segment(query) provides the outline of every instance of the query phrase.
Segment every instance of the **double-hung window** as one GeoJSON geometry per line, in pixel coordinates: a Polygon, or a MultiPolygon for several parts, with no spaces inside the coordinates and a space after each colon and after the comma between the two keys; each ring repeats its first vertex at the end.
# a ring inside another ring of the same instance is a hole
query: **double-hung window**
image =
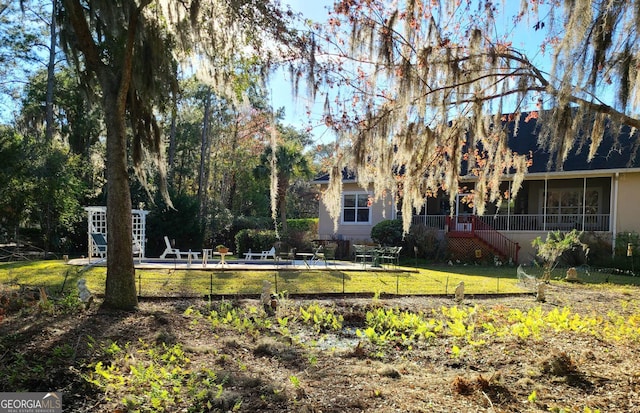
{"type": "Polygon", "coordinates": [[[343,196],[343,208],[342,219],[344,223],[371,223],[371,202],[369,194],[365,193],[345,193],[343,196]]]}

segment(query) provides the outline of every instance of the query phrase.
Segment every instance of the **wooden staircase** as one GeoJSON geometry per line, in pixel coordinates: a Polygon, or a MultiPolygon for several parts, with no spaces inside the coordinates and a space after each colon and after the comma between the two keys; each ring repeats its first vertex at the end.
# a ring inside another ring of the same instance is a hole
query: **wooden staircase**
{"type": "Polygon", "coordinates": [[[491,256],[498,256],[503,262],[510,261],[517,263],[520,247],[518,243],[511,240],[479,219],[474,215],[467,216],[447,217],[448,232],[446,233],[448,241],[448,247],[449,251],[453,257],[462,261],[474,261],[491,256]]]}

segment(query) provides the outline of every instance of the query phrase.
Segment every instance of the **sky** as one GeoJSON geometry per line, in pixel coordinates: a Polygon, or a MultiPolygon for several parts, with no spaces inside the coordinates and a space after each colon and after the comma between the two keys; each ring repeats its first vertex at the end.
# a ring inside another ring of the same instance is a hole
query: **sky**
{"type": "MultiPolygon", "coordinates": [[[[333,134],[323,125],[317,125],[322,115],[322,103],[311,102],[301,87],[299,95],[294,97],[291,82],[291,78],[286,70],[279,70],[271,76],[269,87],[272,98],[272,105],[275,110],[282,107],[286,110],[283,124],[293,126],[304,131],[309,125],[309,116],[306,110],[311,109],[312,124],[313,128],[310,132],[316,143],[326,143],[333,140],[333,134]]],[[[333,5],[333,0],[287,0],[282,3],[290,5],[293,11],[302,13],[303,16],[316,22],[326,21],[329,7],[333,5]]]]}
{"type": "MultiPolygon", "coordinates": [[[[310,124],[307,109],[311,108],[311,124],[313,128],[310,132],[316,143],[327,143],[335,139],[334,134],[320,122],[323,112],[323,102],[310,102],[302,89],[297,97],[293,96],[290,77],[286,71],[278,71],[271,76],[270,83],[272,106],[276,109],[283,107],[285,111],[284,124],[293,126],[299,129],[306,129],[310,124]]],[[[530,52],[533,47],[538,48],[543,40],[542,31],[536,31],[532,28],[536,21],[527,21],[522,26],[525,30],[514,33],[512,37],[514,46],[519,49],[528,51],[527,57],[540,66],[549,67],[549,56],[544,56],[538,51],[530,52]]],[[[327,20],[329,8],[333,6],[335,0],[284,0],[282,4],[289,5],[296,12],[300,12],[305,17],[317,22],[323,22],[327,20]]],[[[513,23],[512,19],[517,13],[521,3],[510,0],[505,2],[505,9],[499,15],[504,28],[512,27],[513,23]]],[[[389,0],[390,5],[396,1],[389,0]]],[[[498,24],[502,23],[498,19],[498,24]]]]}

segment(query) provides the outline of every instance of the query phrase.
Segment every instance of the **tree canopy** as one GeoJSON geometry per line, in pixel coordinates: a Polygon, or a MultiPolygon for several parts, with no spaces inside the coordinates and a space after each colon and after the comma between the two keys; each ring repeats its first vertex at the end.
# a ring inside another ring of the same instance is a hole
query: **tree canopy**
{"type": "Polygon", "coordinates": [[[308,76],[313,93],[325,91],[325,123],[337,132],[338,142],[330,187],[325,198],[334,217],[338,218],[341,169],[347,167],[354,168],[361,186],[374,185],[376,197],[399,187],[403,202],[404,229],[408,230],[412,209],[421,207],[425,197],[442,189],[448,191],[454,203],[463,168],[477,181],[471,199],[480,214],[486,204],[514,196],[531,159],[525,154],[513,153],[507,145],[508,122],[517,121],[526,111],[529,118],[538,118],[540,146],[554,153],[560,164],[578,141],[594,155],[606,130],[616,133],[623,124],[631,127],[635,136],[638,127],[640,43],[638,37],[640,18],[640,1],[582,0],[514,3],[505,1],[434,1],[406,0],[392,3],[381,0],[342,0],[335,3],[326,26],[311,26],[316,33],[314,47],[316,67],[308,76]],[[499,182],[508,174],[514,175],[514,193],[500,193],[499,182]],[[516,40],[516,34],[522,38],[541,39],[538,44],[516,40]]]}
{"type": "MultiPolygon", "coordinates": [[[[137,304],[131,241],[131,200],[127,161],[129,135],[133,137],[132,148],[134,164],[142,181],[146,179],[142,161],[145,153],[156,155],[158,168],[163,171],[161,132],[156,113],[171,104],[171,95],[177,93],[178,65],[190,65],[201,78],[206,78],[221,93],[233,94],[236,61],[253,60],[255,66],[267,66],[284,50],[300,46],[296,33],[287,26],[292,15],[282,11],[277,3],[254,0],[245,0],[230,2],[211,0],[178,1],[130,0],[115,2],[108,0],[62,0],[58,13],[63,49],[85,81],[85,88],[96,90],[100,97],[106,125],[107,203],[108,254],[107,259],[107,276],[104,305],[124,309],[134,308],[137,304]]],[[[161,186],[166,181],[163,177],[158,181],[161,186]]]]}

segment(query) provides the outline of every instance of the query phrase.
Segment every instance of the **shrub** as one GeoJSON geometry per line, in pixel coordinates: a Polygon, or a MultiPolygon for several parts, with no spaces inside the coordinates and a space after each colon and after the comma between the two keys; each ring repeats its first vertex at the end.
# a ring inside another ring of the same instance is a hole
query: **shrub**
{"type": "Polygon", "coordinates": [[[288,232],[310,232],[314,234],[318,232],[318,218],[303,218],[301,219],[287,219],[288,232]]]}
{"type": "Polygon", "coordinates": [[[385,246],[398,246],[402,245],[403,239],[402,221],[395,219],[397,220],[385,220],[380,222],[373,227],[371,231],[371,239],[375,242],[385,246]]]}
{"type": "Polygon", "coordinates": [[[185,250],[189,249],[198,250],[202,248],[203,244],[203,234],[198,217],[199,204],[196,197],[183,194],[173,194],[171,195],[174,208],[169,208],[160,199],[152,209],[146,219],[146,233],[148,240],[146,247],[146,256],[158,256],[163,252],[165,247],[164,240],[165,235],[171,239],[175,239],[175,244],[181,249],[185,250]]]}
{"type": "Polygon", "coordinates": [[[287,220],[288,229],[286,234],[283,234],[283,238],[288,248],[295,248],[299,251],[310,251],[313,247],[313,240],[317,237],[318,229],[318,218],[305,218],[303,219],[295,219],[287,220]]]}
{"type": "Polygon", "coordinates": [[[405,238],[405,244],[408,255],[410,250],[412,253],[415,247],[417,247],[417,256],[423,258],[434,260],[439,260],[444,258],[446,254],[446,246],[442,238],[439,237],[436,229],[427,227],[424,223],[421,223],[411,225],[410,231],[405,238]]]}
{"type": "Polygon", "coordinates": [[[259,251],[268,250],[278,241],[275,230],[263,230],[245,229],[238,232],[235,237],[236,252],[240,257],[240,254],[246,252],[250,249],[255,252],[259,251]]]}
{"type": "MultiPolygon", "coordinates": [[[[571,258],[564,262],[565,265],[576,266],[588,263],[591,265],[601,267],[606,267],[610,265],[612,253],[612,245],[609,236],[594,232],[584,232],[581,237],[581,241],[589,246],[589,251],[587,256],[582,249],[576,249],[568,252],[571,258]]],[[[626,243],[625,245],[625,259],[626,257],[626,243]]]]}

